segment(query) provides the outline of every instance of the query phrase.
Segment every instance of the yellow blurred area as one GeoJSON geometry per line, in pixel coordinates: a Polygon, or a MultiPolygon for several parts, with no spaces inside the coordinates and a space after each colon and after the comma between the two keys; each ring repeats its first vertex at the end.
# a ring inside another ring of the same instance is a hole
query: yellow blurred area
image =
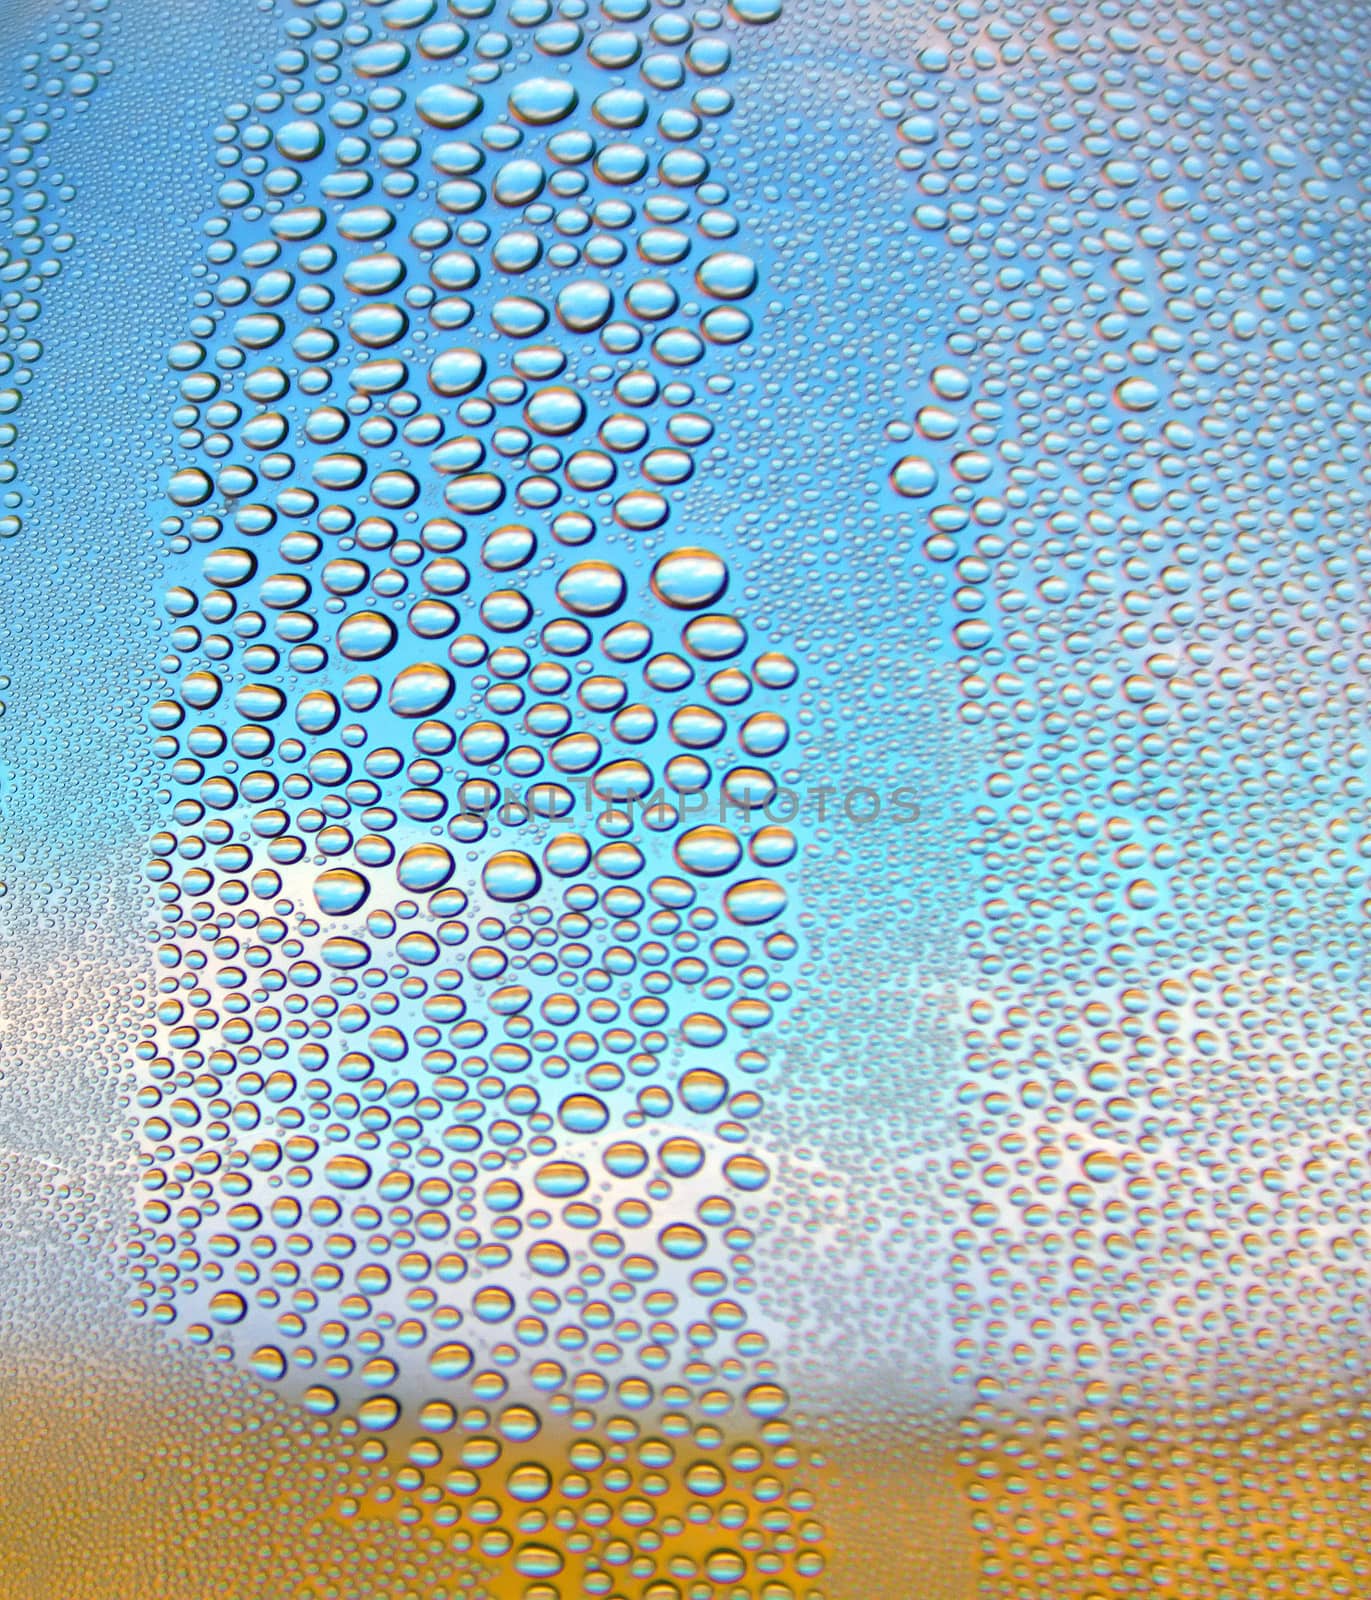
{"type": "MultiPolygon", "coordinates": [[[[796,1466],[785,1478],[786,1506],[826,1570],[812,1578],[785,1573],[796,1594],[843,1600],[1305,1600],[1371,1596],[1371,1410],[1353,1353],[1293,1385],[1255,1367],[1221,1399],[1178,1372],[1172,1390],[1072,1411],[1045,1394],[1022,1396],[1017,1421],[895,1413],[880,1425],[847,1423],[837,1410],[809,1406],[795,1430],[796,1466]]],[[[117,1277],[86,1257],[56,1294],[56,1232],[43,1218],[15,1214],[0,1263],[0,1303],[12,1311],[0,1334],[0,1600],[438,1600],[523,1600],[537,1579],[478,1552],[482,1528],[466,1499],[458,1524],[444,1528],[421,1499],[428,1479],[402,1477],[409,1439],[388,1435],[386,1466],[363,1461],[363,1440],[307,1415],[266,1386],[127,1318],[117,1277]],[[453,1548],[460,1529],[475,1549],[453,1548]]],[[[691,1524],[682,1450],[655,1502],[657,1522],[680,1521],[658,1554],[696,1568],[673,1580],[687,1600],[711,1554],[734,1537],[716,1523],[691,1524]]],[[[483,1483],[499,1497],[510,1467],[541,1460],[555,1482],[565,1472],[572,1435],[550,1416],[536,1439],[512,1445],[483,1483]]],[[[565,1549],[556,1526],[521,1535],[513,1501],[498,1518],[514,1539],[565,1549]]],[[[623,1564],[612,1592],[640,1600],[652,1583],[623,1564]]],[[[741,1583],[715,1582],[713,1600],[765,1592],[753,1569],[741,1583]]],[[[563,1600],[581,1600],[573,1558],[558,1581],[563,1600]]],[[[553,1512],[561,1501],[555,1488],[540,1505],[553,1512]]]]}
{"type": "MultiPolygon", "coordinates": [[[[1221,1410],[1098,1416],[1070,1432],[1034,1423],[964,1445],[910,1421],[894,1433],[801,1439],[801,1484],[812,1492],[827,1572],[807,1584],[832,1600],[974,1600],[1002,1594],[1054,1600],[1326,1598],[1371,1594],[1371,1519],[1365,1419],[1335,1397],[1298,1412],[1237,1419],[1221,1410]]],[[[0,1364],[0,1596],[5,1600],[320,1600],[326,1596],[465,1596],[515,1600],[541,1592],[505,1560],[482,1561],[452,1549],[452,1531],[406,1521],[412,1500],[376,1473],[350,1514],[343,1509],[360,1464],[335,1431],[309,1421],[255,1383],[165,1346],[143,1345],[141,1371],[90,1348],[45,1382],[42,1350],[8,1347],[0,1364]]],[[[669,1548],[701,1566],[721,1541],[719,1527],[686,1525],[669,1548]]],[[[566,1440],[544,1436],[518,1454],[564,1471],[566,1440]]],[[[660,1517],[684,1513],[690,1494],[675,1481],[657,1504],[660,1517]]],[[[654,1595],[648,1582],[625,1573],[615,1594],[654,1595]]],[[[549,1527],[536,1540],[555,1547],[560,1535],[549,1527]]],[[[719,1582],[713,1593],[732,1597],[736,1586],[719,1582]]]]}
{"type": "MultiPolygon", "coordinates": [[[[434,1528],[428,1515],[408,1523],[414,1501],[374,1467],[365,1468],[335,1430],[310,1421],[260,1385],[184,1351],[138,1338],[136,1368],[87,1343],[46,1376],[43,1350],[10,1346],[0,1357],[0,1592],[4,1600],[303,1600],[327,1596],[465,1596],[523,1600],[534,1581],[503,1560],[475,1561],[451,1549],[452,1529],[434,1528]],[[369,1472],[369,1491],[351,1501],[346,1491],[369,1472]]],[[[973,1593],[963,1502],[949,1458],[931,1473],[925,1448],[902,1452],[898,1439],[875,1449],[853,1442],[812,1451],[801,1441],[801,1460],[818,1459],[796,1479],[812,1492],[825,1537],[816,1545],[832,1572],[808,1581],[789,1577],[797,1596],[818,1588],[828,1597],[958,1600],[973,1593]]],[[[701,1567],[725,1539],[719,1527],[687,1524],[668,1547],[701,1567]]],[[[554,1473],[565,1471],[567,1440],[546,1432],[517,1450],[519,1461],[543,1460],[554,1473]]],[[[684,1513],[691,1495],[675,1478],[656,1503],[659,1520],[684,1513]]],[[[625,1571],[620,1592],[635,1599],[658,1592],[625,1571]]],[[[560,1535],[550,1527],[535,1539],[554,1548],[560,1535]]],[[[579,1588],[562,1580],[561,1595],[579,1600],[579,1588]]],[[[403,1441],[395,1441],[390,1461],[404,1461],[403,1441]]],[[[737,1587],[719,1582],[712,1592],[732,1596],[737,1587]]],[[[753,1575],[746,1592],[766,1593],[753,1575]]]]}
{"type": "Polygon", "coordinates": [[[1254,1386],[1253,1400],[1235,1407],[1203,1402],[1142,1412],[1089,1414],[1084,1427],[1022,1426],[992,1442],[984,1436],[966,1485],[981,1546],[982,1594],[1062,1600],[1109,1600],[1147,1595],[1162,1600],[1262,1600],[1296,1596],[1314,1600],[1371,1594],[1371,1506],[1367,1419],[1361,1403],[1327,1396],[1298,1410],[1272,1407],[1254,1386]]]}

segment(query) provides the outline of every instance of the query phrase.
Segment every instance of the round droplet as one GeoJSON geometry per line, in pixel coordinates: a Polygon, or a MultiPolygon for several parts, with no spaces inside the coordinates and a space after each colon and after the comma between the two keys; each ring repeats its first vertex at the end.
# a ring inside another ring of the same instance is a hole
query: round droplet
{"type": "Polygon", "coordinates": [[[474,1358],[471,1349],[465,1344],[458,1342],[448,1342],[435,1348],[429,1358],[429,1367],[434,1376],[442,1380],[452,1381],[464,1376],[470,1369],[474,1358]]]}
{"type": "Polygon", "coordinates": [[[740,860],[742,853],[741,842],[729,829],[717,824],[706,824],[692,828],[681,834],[676,843],[674,853],[679,866],[697,876],[716,876],[729,872],[740,860]]]}
{"type": "Polygon", "coordinates": [[[422,119],[434,127],[442,129],[456,129],[471,121],[482,109],[482,98],[473,91],[460,85],[446,82],[431,84],[419,92],[414,105],[422,119]]]}
{"type": "Polygon", "coordinates": [[[453,857],[445,847],[431,842],[425,842],[406,849],[397,867],[397,880],[403,888],[418,893],[432,892],[448,881],[454,869],[453,857]]]}
{"type": "Polygon", "coordinates": [[[569,1131],[579,1133],[593,1133],[604,1127],[608,1121],[609,1115],[608,1109],[598,1097],[587,1093],[577,1093],[566,1097],[559,1106],[559,1116],[562,1123],[569,1131]]]}
{"type": "Polygon", "coordinates": [[[283,1377],[287,1369],[286,1356],[277,1346],[263,1345],[254,1352],[250,1359],[250,1363],[256,1375],[264,1381],[273,1382],[283,1377]]]}
{"type": "Polygon", "coordinates": [[[743,925],[755,925],[774,919],[787,905],[787,897],[783,888],[773,880],[765,878],[754,878],[730,886],[725,895],[724,902],[727,913],[736,922],[743,925]]]}
{"type": "Polygon", "coordinates": [[[515,85],[509,95],[509,109],[518,120],[530,125],[539,126],[555,123],[568,115],[577,103],[578,96],[575,88],[568,79],[539,76],[525,79],[515,85]]]}
{"type": "Polygon", "coordinates": [[[765,1162],[749,1152],[731,1156],[724,1164],[724,1172],[727,1179],[733,1186],[746,1192],[754,1192],[766,1186],[771,1174],[765,1162]]]}
{"type": "Polygon", "coordinates": [[[336,936],[325,940],[321,953],[326,964],[336,970],[349,971],[366,965],[370,958],[370,950],[367,944],[360,940],[344,936],[336,936]]]}
{"type": "Polygon", "coordinates": [[[511,903],[525,900],[537,892],[541,882],[541,875],[537,866],[529,856],[519,851],[506,850],[497,852],[488,859],[482,870],[482,883],[487,894],[496,901],[511,903]]]}
{"type": "Polygon", "coordinates": [[[584,419],[585,405],[577,391],[563,385],[550,385],[535,392],[525,408],[525,417],[531,427],[545,435],[557,437],[573,432],[584,419]]]}
{"type": "Polygon", "coordinates": [[[454,689],[453,679],[448,671],[437,663],[422,662],[409,665],[399,673],[392,684],[388,701],[390,707],[399,717],[414,718],[428,716],[440,709],[450,699],[454,689]]]}
{"type": "Polygon", "coordinates": [[[213,487],[210,478],[201,469],[188,467],[175,472],[169,481],[168,496],[177,506],[188,507],[200,504],[209,498],[213,487]]]}
{"type": "Polygon", "coordinates": [[[938,476],[936,468],[926,458],[912,454],[904,457],[897,463],[891,474],[891,482],[897,493],[906,498],[919,498],[930,494],[937,484],[938,476]]]}
{"type": "Polygon", "coordinates": [[[580,333],[591,332],[603,325],[613,308],[613,296],[608,286],[596,279],[580,279],[563,287],[558,293],[556,307],[557,317],[569,331],[580,333]]]}
{"type": "Polygon", "coordinates": [[[696,279],[701,289],[712,297],[723,300],[741,299],[753,292],[757,283],[757,266],[750,256],[736,251],[716,252],[707,257],[697,270],[696,279]]]}
{"type": "Polygon", "coordinates": [[[438,353],[429,367],[428,381],[431,387],[438,395],[456,396],[468,393],[480,382],[485,372],[485,359],[476,351],[461,346],[438,353]]]}
{"type": "Polygon", "coordinates": [[[724,562],[717,554],[701,547],[682,547],[661,557],[654,567],[651,582],[652,590],[659,600],[677,609],[697,610],[713,603],[723,594],[728,582],[728,572],[724,562]]]}
{"type": "Polygon", "coordinates": [[[348,868],[332,868],[320,874],[315,880],[314,894],[321,911],[330,916],[345,915],[360,907],[368,897],[370,885],[364,876],[348,868]]]}
{"type": "Polygon", "coordinates": [[[329,1158],[325,1166],[325,1177],[337,1188],[348,1191],[360,1189],[369,1181],[371,1174],[370,1164],[364,1159],[356,1154],[339,1154],[329,1158]]]}
{"type": "Polygon", "coordinates": [[[569,611],[586,616],[601,616],[611,614],[622,605],[626,590],[625,580],[620,570],[608,561],[592,560],[575,564],[558,580],[557,598],[569,611]]]}
{"type": "Polygon", "coordinates": [[[397,631],[390,619],[375,611],[365,610],[351,615],[340,624],[337,634],[337,643],[342,654],[350,660],[373,660],[385,655],[395,643],[397,631]]]}
{"type": "Polygon", "coordinates": [[[324,147],[324,131],[317,122],[309,119],[298,119],[285,124],[276,133],[276,145],[282,156],[291,161],[308,161],[317,156],[324,147]]]}
{"type": "Polygon", "coordinates": [[[788,1394],[778,1383],[764,1382],[752,1386],[744,1395],[744,1402],[748,1411],[756,1417],[767,1419],[780,1415],[788,1404],[788,1394]]]}
{"type": "Polygon", "coordinates": [[[233,1325],[243,1320],[247,1311],[246,1303],[242,1295],[234,1291],[222,1290],[215,1293],[210,1299],[210,1315],[213,1321],[222,1325],[233,1325]]]}

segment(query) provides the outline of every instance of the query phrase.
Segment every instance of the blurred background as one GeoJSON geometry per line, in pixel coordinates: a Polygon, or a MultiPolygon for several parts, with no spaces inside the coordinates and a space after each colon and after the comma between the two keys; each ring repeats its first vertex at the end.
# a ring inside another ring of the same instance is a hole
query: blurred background
{"type": "Polygon", "coordinates": [[[1368,1595],[1366,1005],[1368,16],[1358,4],[662,4],[654,0],[25,4],[0,18],[0,700],[0,1594],[18,1599],[360,1596],[740,1600],[1368,1595]]]}

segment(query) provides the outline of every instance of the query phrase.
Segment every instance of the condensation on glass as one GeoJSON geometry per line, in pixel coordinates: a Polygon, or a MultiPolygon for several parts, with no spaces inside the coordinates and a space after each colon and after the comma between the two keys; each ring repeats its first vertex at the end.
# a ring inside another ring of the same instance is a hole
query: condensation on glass
{"type": "Polygon", "coordinates": [[[1068,4],[423,0],[158,6],[30,0],[0,23],[0,514],[6,707],[0,723],[0,1597],[454,1600],[1317,1599],[1371,1591],[1365,1498],[1367,518],[1370,17],[1359,4],[1068,4]]]}

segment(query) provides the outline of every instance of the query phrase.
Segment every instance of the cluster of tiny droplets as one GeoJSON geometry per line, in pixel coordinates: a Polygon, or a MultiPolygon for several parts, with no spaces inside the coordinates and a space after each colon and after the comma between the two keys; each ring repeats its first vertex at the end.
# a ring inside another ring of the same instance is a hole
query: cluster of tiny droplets
{"type": "MultiPolygon", "coordinates": [[[[54,170],[45,146],[54,128],[73,112],[81,112],[112,65],[101,52],[102,19],[107,0],[66,4],[42,50],[27,54],[19,61],[26,99],[5,112],[0,129],[0,450],[13,450],[19,435],[17,415],[43,349],[37,333],[45,286],[62,271],[63,258],[74,242],[64,218],[76,191],[59,170],[54,170]]],[[[9,458],[0,460],[0,538],[12,538],[22,530],[23,493],[16,483],[18,466],[9,458]]]]}
{"type": "MultiPolygon", "coordinates": [[[[48,146],[54,131],[75,114],[84,113],[112,65],[102,48],[107,31],[107,0],[69,0],[37,41],[39,47],[18,59],[23,97],[0,117],[0,452],[0,540],[14,539],[24,528],[25,493],[20,481],[21,409],[44,352],[40,321],[48,293],[75,241],[68,222],[77,189],[57,167],[48,146]]],[[[0,897],[9,894],[8,876],[17,870],[17,830],[0,829],[0,897]]],[[[0,697],[12,688],[9,672],[0,674],[0,697]]],[[[20,727],[11,736],[21,752],[26,730],[20,727]]],[[[9,798],[7,780],[0,789],[0,809],[9,798]]],[[[0,716],[7,708],[0,698],[0,716]]]]}
{"type": "Polygon", "coordinates": [[[950,11],[908,68],[889,74],[882,105],[944,316],[912,414],[890,427],[892,488],[922,508],[926,561],[949,571],[948,618],[961,675],[962,719],[991,757],[974,817],[981,903],[964,928],[979,980],[969,1001],[955,1185],[956,1376],[975,1390],[963,1436],[986,1595],[1315,1595],[1364,1593],[1369,1553],[1343,1460],[1367,1426],[1359,1351],[1366,1285],[1354,1199],[1365,1192],[1365,923],[1367,500],[1367,29],[1352,6],[1007,8],[981,4],[950,11]],[[1300,1557],[1253,1509],[1311,1524],[1300,1557]],[[1076,1514],[1092,1526],[1089,1573],[1077,1569],[1076,1514]],[[1311,1474],[1308,1440],[1318,1437],[1326,1465],[1311,1474]],[[1169,1511],[1177,1494],[1196,1498],[1183,1521],[1169,1511]]]}
{"type": "Polygon", "coordinates": [[[150,709],[168,812],[150,865],[161,915],[157,1009],[138,1056],[143,1225],[129,1252],[142,1312],[364,1436],[372,1462],[397,1452],[410,1513],[485,1560],[510,1562],[533,1597],[614,1591],[622,1567],[642,1594],[816,1595],[821,1530],[786,1477],[796,1458],[767,1338],[747,1318],[751,1197],[770,1177],[746,1130],[795,939],[777,926],[796,837],[769,813],[781,781],[795,663],[726,606],[728,532],[693,522],[688,485],[700,456],[725,448],[731,350],[749,339],[758,272],[707,155],[730,108],[731,37],[769,12],[653,11],[640,0],[609,0],[593,21],[582,6],[410,0],[352,8],[325,0],[297,9],[271,75],[217,130],[220,184],[194,320],[174,349],[180,462],[167,483],[166,693],[150,709]]]}

